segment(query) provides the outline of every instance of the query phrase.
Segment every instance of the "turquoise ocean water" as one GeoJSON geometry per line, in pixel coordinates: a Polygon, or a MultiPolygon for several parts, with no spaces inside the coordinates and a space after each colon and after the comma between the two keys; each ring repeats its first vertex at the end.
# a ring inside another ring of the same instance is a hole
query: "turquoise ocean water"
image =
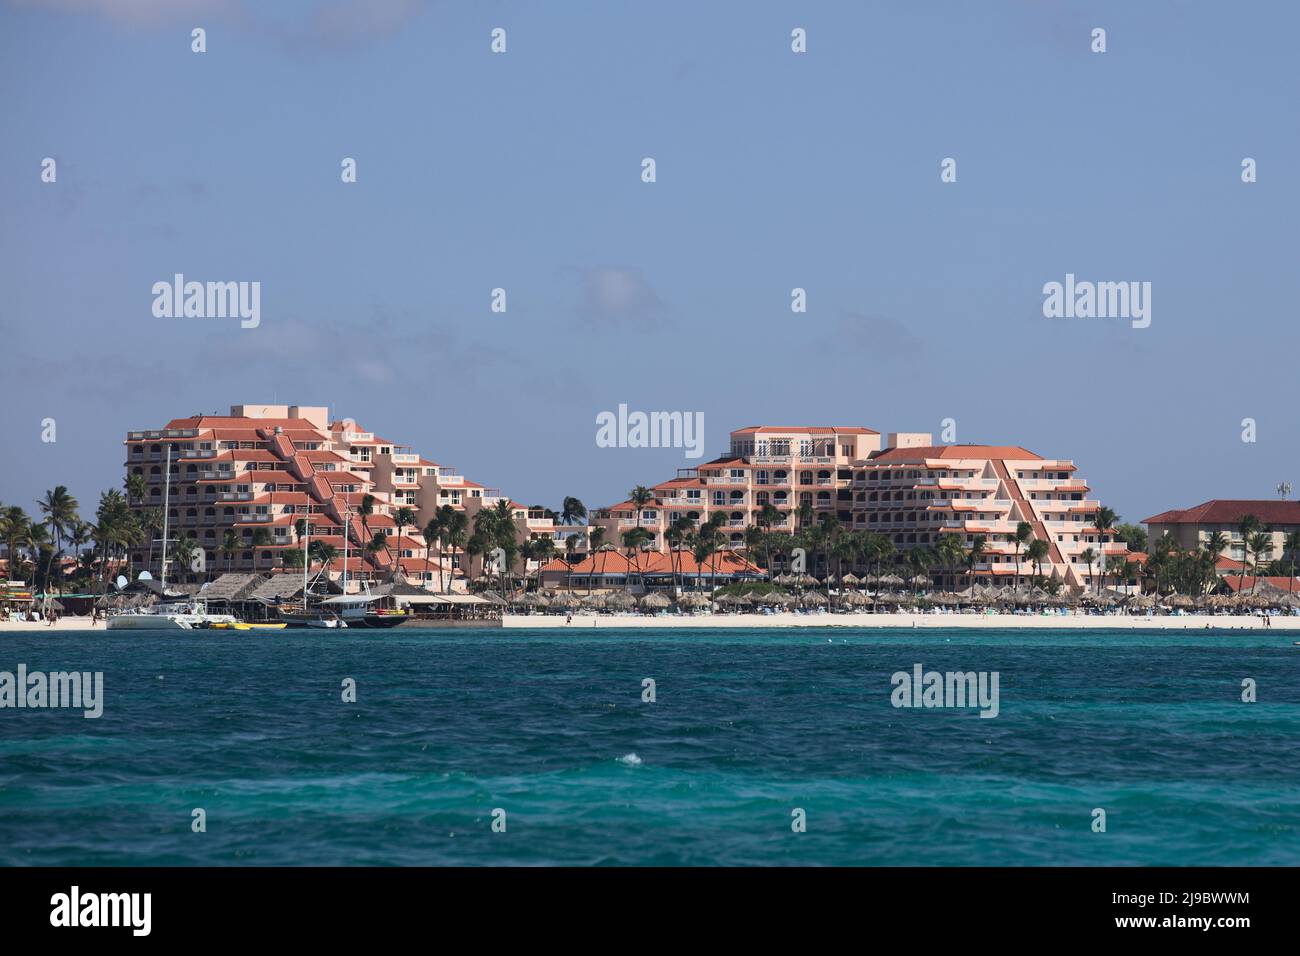
{"type": "Polygon", "coordinates": [[[244,633],[24,633],[0,635],[0,670],[87,670],[105,673],[104,716],[86,721],[79,711],[0,709],[0,865],[581,864],[1062,865],[1300,864],[1300,649],[1296,632],[916,632],[804,629],[787,631],[383,631],[244,633]],[[890,675],[920,662],[927,670],[998,671],[1001,715],[982,720],[975,709],[895,709],[890,675]],[[1242,679],[1257,681],[1258,703],[1241,702],[1242,679]],[[1092,833],[1092,809],[1107,811],[1107,833],[1092,833]],[[191,832],[191,810],[206,810],[207,832],[191,832]],[[792,809],[806,811],[807,832],[791,832],[792,809]],[[357,703],[340,699],[345,677],[357,681],[357,703]],[[656,681],[656,703],[642,702],[642,679],[656,681]],[[505,833],[492,832],[493,809],[505,809],[505,833]]]}

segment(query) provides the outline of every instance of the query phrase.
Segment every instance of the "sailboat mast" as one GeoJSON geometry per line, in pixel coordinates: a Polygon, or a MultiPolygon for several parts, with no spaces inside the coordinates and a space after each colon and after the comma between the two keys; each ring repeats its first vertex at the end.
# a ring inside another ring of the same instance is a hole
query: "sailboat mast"
{"type": "Polygon", "coordinates": [[[309,557],[310,523],[310,512],[311,502],[310,495],[308,495],[307,512],[304,522],[304,541],[303,564],[304,568],[303,579],[303,610],[306,611],[307,605],[309,557]]]}
{"type": "Polygon", "coordinates": [[[170,481],[170,466],[171,454],[170,443],[168,443],[166,450],[164,505],[163,511],[164,519],[160,576],[160,589],[165,595],[165,587],[166,571],[168,560],[169,503],[170,481]]]}
{"type": "Polygon", "coordinates": [[[348,554],[350,511],[347,503],[346,492],[343,520],[343,537],[344,541],[343,558],[342,589],[342,593],[346,596],[347,592],[348,576],[348,554]]]}

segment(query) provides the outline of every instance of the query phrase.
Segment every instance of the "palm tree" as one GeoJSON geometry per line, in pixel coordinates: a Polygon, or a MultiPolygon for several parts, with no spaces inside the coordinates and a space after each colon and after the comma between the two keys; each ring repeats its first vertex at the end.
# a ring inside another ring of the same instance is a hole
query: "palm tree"
{"type": "MultiPolygon", "coordinates": [[[[266,528],[259,528],[254,531],[251,542],[252,548],[265,548],[271,545],[273,541],[271,534],[266,528]]],[[[256,570],[257,564],[257,556],[254,552],[254,570],[256,570]]]]}
{"type": "Polygon", "coordinates": [[[11,578],[19,579],[19,547],[26,537],[30,521],[24,510],[17,506],[9,506],[0,511],[0,540],[4,541],[9,565],[8,570],[11,578]]]}
{"type": "Polygon", "coordinates": [[[1260,558],[1272,552],[1272,533],[1266,530],[1255,533],[1251,536],[1250,547],[1255,556],[1253,567],[1254,575],[1251,592],[1253,594],[1258,586],[1260,558]]]}
{"type": "Polygon", "coordinates": [[[225,559],[227,572],[232,571],[232,563],[234,555],[241,549],[240,543],[237,533],[232,529],[227,529],[224,534],[219,550],[225,559]]]}
{"type": "Polygon", "coordinates": [[[441,508],[426,525],[423,531],[426,547],[424,574],[426,585],[429,580],[430,559],[436,541],[438,549],[440,568],[439,589],[441,589],[442,562],[442,552],[444,528],[442,518],[441,508]]]}
{"type": "Polygon", "coordinates": [[[145,477],[139,474],[130,474],[124,481],[124,486],[128,496],[132,500],[138,502],[143,501],[147,493],[147,483],[145,477]]]}
{"type": "Polygon", "coordinates": [[[1101,547],[1100,558],[1102,563],[1101,572],[1101,580],[1097,582],[1097,593],[1099,593],[1104,581],[1106,569],[1105,560],[1105,542],[1104,537],[1106,533],[1113,533],[1113,527],[1119,516],[1109,507],[1099,506],[1094,516],[1093,527],[1098,531],[1098,540],[1101,547]]]}
{"type": "Polygon", "coordinates": [[[309,545],[309,555],[314,557],[321,562],[321,569],[317,576],[326,575],[331,564],[338,557],[338,551],[334,546],[322,540],[318,539],[309,545]]]}
{"type": "Polygon", "coordinates": [[[968,566],[968,586],[973,584],[973,577],[975,565],[981,563],[985,553],[986,540],[984,535],[977,535],[973,540],[972,544],[966,555],[966,562],[968,566]]]}
{"type": "Polygon", "coordinates": [[[716,591],[717,561],[718,556],[726,539],[721,529],[722,524],[726,521],[726,513],[718,512],[712,515],[701,532],[710,548],[711,586],[711,590],[716,591]]]}
{"type": "Polygon", "coordinates": [[[520,557],[523,563],[524,577],[524,590],[527,591],[528,580],[529,576],[528,566],[530,561],[534,560],[536,553],[536,548],[537,542],[530,538],[522,542],[519,549],[520,557]]]}
{"type": "Polygon", "coordinates": [[[606,535],[606,528],[602,526],[595,526],[590,528],[587,536],[588,554],[592,559],[592,569],[588,576],[588,595],[592,594],[592,584],[595,573],[595,555],[604,550],[604,539],[606,535]]]}
{"type": "Polygon", "coordinates": [[[1215,568],[1219,555],[1229,546],[1230,542],[1226,534],[1221,531],[1216,530],[1208,536],[1205,547],[1210,559],[1211,570],[1215,568]]]}
{"type": "Polygon", "coordinates": [[[193,551],[197,546],[197,542],[190,534],[182,532],[175,540],[172,559],[184,574],[192,574],[191,563],[193,559],[193,551]]]}
{"type": "Polygon", "coordinates": [[[395,510],[393,517],[395,523],[397,548],[398,553],[394,573],[400,568],[402,541],[402,531],[404,527],[414,526],[416,518],[415,510],[407,506],[402,506],[395,510]]]}
{"type": "Polygon", "coordinates": [[[381,530],[374,532],[370,540],[365,546],[364,550],[374,568],[378,569],[378,554],[382,551],[386,551],[388,547],[387,540],[387,533],[381,530]]]}
{"type": "Polygon", "coordinates": [[[685,534],[681,528],[680,519],[676,519],[665,532],[665,540],[669,550],[670,569],[674,595],[679,592],[678,577],[678,568],[679,550],[685,538],[685,534]]]}
{"type": "Polygon", "coordinates": [[[541,584],[540,574],[544,566],[553,559],[555,551],[555,543],[553,538],[546,537],[533,540],[532,558],[537,562],[537,568],[535,576],[537,589],[540,590],[541,584]]]}
{"type": "Polygon", "coordinates": [[[375,513],[376,497],[372,494],[367,493],[363,495],[361,501],[357,507],[357,515],[361,520],[367,536],[371,535],[368,523],[371,516],[375,513]]]}
{"type": "Polygon", "coordinates": [[[808,528],[814,523],[816,516],[814,507],[810,501],[804,500],[798,505],[797,512],[799,528],[804,529],[808,528]]]}
{"type": "MultiPolygon", "coordinates": [[[[609,553],[617,553],[617,548],[611,543],[604,543],[593,549],[591,553],[592,561],[592,571],[588,578],[588,594],[592,594],[593,580],[597,573],[595,561],[595,555],[600,554],[602,557],[599,573],[603,580],[607,567],[609,553]]],[[[593,529],[593,536],[595,531],[603,529],[593,529]]]]}
{"type": "Polygon", "coordinates": [[[1041,566],[1042,561],[1050,554],[1050,547],[1047,541],[1040,539],[1034,539],[1027,547],[1025,553],[1026,559],[1034,563],[1036,579],[1041,579],[1042,575],[1041,566]]]}
{"type": "Polygon", "coordinates": [[[1020,572],[1020,550],[1033,538],[1033,527],[1028,521],[1020,521],[1017,525],[1014,536],[1015,554],[1015,576],[1014,583],[1015,589],[1019,590],[1020,572]]]}
{"type": "Polygon", "coordinates": [[[962,560],[964,549],[956,534],[945,534],[940,539],[936,552],[944,569],[949,573],[951,587],[955,590],[956,586],[956,566],[962,560]]]}
{"type": "Polygon", "coordinates": [[[1089,577],[1090,581],[1095,581],[1092,571],[1092,567],[1097,558],[1096,552],[1090,547],[1083,550],[1079,555],[1079,559],[1086,563],[1089,569],[1089,577]]]}
{"type": "Polygon", "coordinates": [[[876,563],[876,575],[878,579],[887,561],[892,562],[896,554],[897,549],[893,540],[886,535],[877,533],[873,535],[869,549],[874,555],[876,563]]]}
{"type": "Polygon", "coordinates": [[[911,572],[912,582],[914,586],[914,593],[919,593],[918,579],[927,576],[930,568],[935,560],[935,556],[931,550],[924,546],[910,548],[906,555],[906,562],[911,572]]]}
{"type": "Polygon", "coordinates": [[[770,533],[773,525],[784,522],[784,516],[771,502],[765,502],[762,506],[757,517],[759,526],[767,532],[763,540],[765,548],[765,557],[769,581],[772,575],[771,554],[771,537],[770,533]]]}
{"type": "MultiPolygon", "coordinates": [[[[62,553],[64,539],[68,531],[78,519],[77,511],[79,506],[77,501],[68,491],[67,487],[59,484],[52,491],[47,491],[44,498],[38,501],[38,507],[44,516],[44,522],[48,526],[53,545],[47,564],[45,594],[47,608],[49,599],[49,583],[54,557],[62,553]]],[[[62,595],[62,577],[60,573],[60,595],[62,595]]]]}
{"type": "Polygon", "coordinates": [[[562,524],[571,525],[581,522],[586,524],[588,517],[588,513],[586,507],[580,499],[574,496],[566,496],[563,501],[560,518],[562,524]]]}
{"type": "MultiPolygon", "coordinates": [[[[629,563],[634,563],[637,570],[638,579],[644,588],[644,579],[641,574],[639,556],[641,547],[648,542],[650,535],[646,528],[634,527],[622,533],[621,537],[623,546],[627,552],[629,563]]],[[[625,583],[630,586],[630,580],[625,583]]]]}
{"type": "MultiPolygon", "coordinates": [[[[835,557],[837,568],[837,576],[843,578],[843,565],[846,558],[852,563],[859,551],[860,545],[858,540],[851,532],[840,535],[831,545],[831,554],[835,557]]],[[[830,596],[830,590],[828,586],[828,600],[830,596]]]]}
{"type": "Polygon", "coordinates": [[[1259,531],[1262,525],[1259,518],[1252,514],[1246,514],[1239,521],[1239,529],[1242,540],[1243,550],[1243,560],[1239,575],[1238,592],[1244,587],[1244,575],[1249,554],[1251,537],[1259,531]]]}
{"type": "Polygon", "coordinates": [[[1284,541],[1284,553],[1290,556],[1290,570],[1288,584],[1288,593],[1292,593],[1295,576],[1296,555],[1300,548],[1300,531],[1293,531],[1286,534],[1284,541]]]}
{"type": "Polygon", "coordinates": [[[147,568],[152,568],[152,558],[156,535],[161,532],[164,525],[164,516],[161,507],[151,507],[140,510],[138,520],[141,531],[147,536],[148,548],[146,563],[147,568]]]}
{"type": "Polygon", "coordinates": [[[68,533],[69,544],[72,548],[73,555],[80,559],[82,549],[91,539],[92,525],[78,518],[72,525],[68,533]]]}
{"type": "Polygon", "coordinates": [[[641,529],[642,510],[654,501],[654,495],[649,489],[641,485],[636,485],[629,493],[629,502],[634,505],[634,529],[641,529]]]}
{"type": "Polygon", "coordinates": [[[572,567],[575,562],[576,554],[579,542],[582,538],[581,534],[570,534],[565,538],[566,584],[566,589],[572,594],[572,567]]]}
{"type": "MultiPolygon", "coordinates": [[[[35,588],[40,565],[40,556],[43,551],[49,551],[51,546],[49,534],[44,524],[36,522],[29,522],[25,528],[22,543],[28,552],[28,557],[32,567],[33,588],[35,588]]],[[[48,593],[48,581],[42,576],[42,588],[48,593]]]]}
{"type": "Polygon", "coordinates": [[[712,538],[706,531],[692,536],[693,543],[691,545],[692,554],[697,566],[696,572],[697,582],[697,592],[702,590],[702,577],[703,563],[713,554],[715,549],[712,538]]]}
{"type": "Polygon", "coordinates": [[[452,583],[457,562],[457,551],[465,547],[469,523],[466,513],[452,508],[449,514],[445,516],[443,534],[447,545],[451,548],[452,556],[451,564],[447,570],[447,590],[451,589],[452,583]]]}
{"type": "Polygon", "coordinates": [[[130,547],[137,543],[144,532],[141,521],[152,508],[138,515],[132,511],[123,495],[114,488],[101,493],[96,512],[96,523],[93,527],[93,535],[101,554],[100,585],[106,590],[111,557],[120,551],[124,556],[130,547]]]}
{"type": "Polygon", "coordinates": [[[470,534],[464,546],[464,552],[471,561],[475,558],[485,558],[492,546],[485,532],[476,528],[474,532],[470,534]]]}

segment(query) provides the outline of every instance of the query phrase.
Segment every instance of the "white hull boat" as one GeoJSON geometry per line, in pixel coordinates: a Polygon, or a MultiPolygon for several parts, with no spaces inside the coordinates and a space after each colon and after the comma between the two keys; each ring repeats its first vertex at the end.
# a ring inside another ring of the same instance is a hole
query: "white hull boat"
{"type": "Polygon", "coordinates": [[[107,619],[107,630],[189,630],[206,628],[215,623],[235,623],[237,619],[231,614],[210,614],[206,612],[193,610],[173,611],[142,610],[118,613],[107,619]]]}

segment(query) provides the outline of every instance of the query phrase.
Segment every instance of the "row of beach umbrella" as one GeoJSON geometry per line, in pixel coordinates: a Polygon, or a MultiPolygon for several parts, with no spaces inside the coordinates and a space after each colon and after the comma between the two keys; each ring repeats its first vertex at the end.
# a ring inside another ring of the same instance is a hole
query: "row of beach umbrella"
{"type": "MultiPolygon", "coordinates": [[[[1109,589],[1072,594],[1054,594],[1042,588],[1018,588],[976,584],[959,592],[943,591],[915,595],[905,592],[881,591],[872,595],[860,590],[843,590],[833,596],[817,589],[798,593],[757,588],[748,592],[723,594],[716,598],[695,591],[675,599],[656,591],[637,597],[626,591],[584,594],[571,591],[523,593],[509,600],[490,590],[482,595],[493,603],[537,610],[549,609],[660,610],[675,606],[684,610],[714,606],[733,609],[755,606],[770,607],[851,607],[917,605],[960,607],[1075,607],[1120,608],[1131,611],[1166,610],[1233,611],[1275,609],[1300,609],[1300,593],[1293,594],[1263,583],[1256,593],[1220,594],[1202,596],[1131,594],[1109,589]]],[[[807,575],[777,575],[774,584],[818,584],[807,575]]],[[[874,581],[881,586],[898,586],[908,582],[895,575],[883,575],[874,581]]],[[[846,585],[865,582],[850,573],[839,580],[846,585]]]]}

